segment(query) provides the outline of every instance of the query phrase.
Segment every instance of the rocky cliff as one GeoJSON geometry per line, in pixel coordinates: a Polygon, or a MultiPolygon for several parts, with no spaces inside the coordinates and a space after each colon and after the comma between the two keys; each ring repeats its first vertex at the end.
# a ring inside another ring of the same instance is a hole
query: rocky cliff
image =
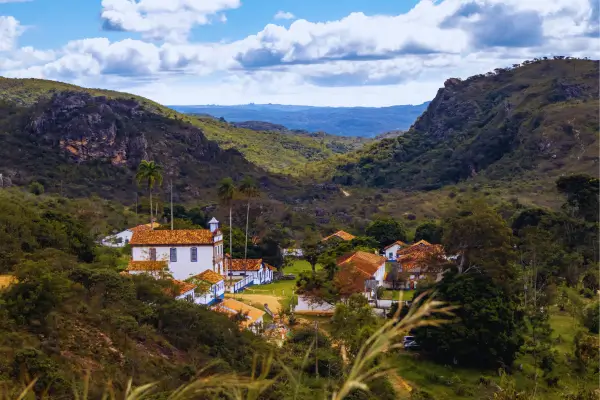
{"type": "Polygon", "coordinates": [[[214,189],[222,177],[231,176],[235,179],[245,175],[253,176],[274,199],[308,198],[316,194],[320,189],[280,176],[267,173],[248,162],[237,150],[223,150],[214,142],[207,139],[201,130],[176,117],[168,117],[150,109],[136,98],[101,96],[82,91],[58,91],[50,97],[42,97],[30,106],[10,102],[0,103],[0,130],[3,134],[3,144],[0,148],[0,173],[14,184],[23,185],[35,180],[40,182],[49,190],[60,190],[69,195],[89,195],[94,192],[103,197],[132,200],[136,185],[134,180],[135,170],[142,159],[154,160],[163,166],[165,179],[174,181],[176,201],[199,200],[214,189]]]}
{"type": "Polygon", "coordinates": [[[434,188],[478,176],[494,179],[510,179],[530,175],[556,175],[572,171],[597,173],[598,163],[597,151],[598,135],[598,61],[567,59],[531,61],[509,69],[499,69],[484,75],[478,75],[465,80],[453,78],[447,80],[427,109],[406,134],[380,142],[359,153],[356,161],[339,166],[334,178],[338,183],[410,188],[434,188]]]}

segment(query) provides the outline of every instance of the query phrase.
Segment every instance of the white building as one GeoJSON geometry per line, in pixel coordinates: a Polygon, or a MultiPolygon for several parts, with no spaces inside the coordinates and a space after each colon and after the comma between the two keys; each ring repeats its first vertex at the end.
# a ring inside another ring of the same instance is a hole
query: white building
{"type": "MultiPolygon", "coordinates": [[[[151,230],[151,224],[146,224],[144,225],[139,225],[135,227],[127,229],[121,232],[106,237],[101,241],[102,245],[109,247],[123,247],[129,243],[132,237],[134,232],[140,230],[151,230]]],[[[154,225],[155,228],[161,225],[155,222],[154,225]]]]}
{"type": "Polygon", "coordinates": [[[238,277],[247,277],[251,279],[250,284],[264,284],[272,282],[273,278],[273,272],[276,271],[276,268],[266,263],[264,263],[262,259],[231,259],[227,256],[227,267],[229,276],[238,277]]]}
{"type": "Polygon", "coordinates": [[[398,250],[407,246],[407,244],[399,240],[387,246],[383,249],[383,253],[389,262],[390,261],[395,261],[398,250]]]}
{"type": "Polygon", "coordinates": [[[211,270],[207,270],[187,280],[187,282],[195,285],[196,287],[202,289],[196,291],[194,297],[194,302],[198,304],[210,305],[217,301],[224,298],[225,288],[224,277],[211,270]]]}
{"type": "Polygon", "coordinates": [[[374,289],[369,285],[383,286],[386,266],[386,258],[375,254],[362,251],[357,251],[341,257],[336,261],[339,269],[337,276],[338,283],[348,289],[350,289],[357,293],[363,293],[370,298],[374,289]]]}
{"type": "Polygon", "coordinates": [[[127,271],[131,273],[141,270],[145,267],[140,261],[158,261],[165,262],[169,273],[175,280],[185,280],[208,270],[221,274],[225,273],[224,269],[223,236],[218,227],[218,221],[213,218],[209,224],[211,229],[177,230],[135,230],[129,242],[132,248],[132,261],[127,271]]]}

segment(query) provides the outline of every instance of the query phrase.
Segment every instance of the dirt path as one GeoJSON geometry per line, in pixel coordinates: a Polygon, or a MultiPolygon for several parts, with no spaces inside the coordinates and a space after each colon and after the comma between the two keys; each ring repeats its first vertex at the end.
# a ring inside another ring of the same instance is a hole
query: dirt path
{"type": "Polygon", "coordinates": [[[231,294],[227,294],[226,297],[229,297],[242,300],[246,300],[252,303],[257,303],[263,305],[266,303],[270,309],[273,313],[277,313],[281,307],[280,297],[270,295],[250,294],[237,294],[233,295],[231,294]]]}

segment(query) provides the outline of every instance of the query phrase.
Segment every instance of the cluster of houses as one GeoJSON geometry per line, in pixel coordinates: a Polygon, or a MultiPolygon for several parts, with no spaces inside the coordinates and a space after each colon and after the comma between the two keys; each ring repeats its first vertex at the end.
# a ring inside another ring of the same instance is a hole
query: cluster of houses
{"type": "Polygon", "coordinates": [[[131,246],[131,260],[122,275],[147,274],[156,278],[171,279],[175,290],[173,294],[177,298],[208,306],[219,312],[227,314],[241,314],[242,326],[252,329],[262,324],[265,312],[232,299],[224,299],[225,291],[238,292],[251,285],[259,285],[272,282],[275,268],[259,259],[234,259],[228,254],[224,253],[222,232],[219,228],[219,223],[214,217],[209,223],[209,229],[162,230],[156,229],[159,225],[141,225],[124,231],[104,239],[102,243],[109,246],[120,247],[127,245],[131,246]]]}
{"type": "MultiPolygon", "coordinates": [[[[166,230],[158,229],[159,224],[147,224],[128,229],[104,239],[102,243],[107,246],[120,247],[127,245],[131,246],[131,259],[123,275],[147,274],[157,278],[173,280],[174,297],[210,307],[216,311],[231,315],[241,315],[241,325],[253,330],[262,324],[265,312],[225,296],[225,292],[236,293],[252,285],[260,285],[272,282],[275,268],[259,259],[234,259],[224,252],[223,237],[218,221],[214,217],[209,223],[209,229],[166,230]]],[[[421,278],[439,279],[442,272],[441,268],[447,259],[441,246],[422,240],[413,244],[397,241],[384,248],[380,254],[356,250],[337,259],[338,271],[336,279],[341,286],[352,292],[363,292],[369,299],[374,296],[378,287],[397,289],[414,289],[421,278]]],[[[342,230],[324,238],[322,242],[351,240],[356,237],[342,230]]],[[[290,255],[301,256],[301,249],[287,249],[290,255]]]]}
{"type": "MultiPolygon", "coordinates": [[[[423,240],[410,244],[398,240],[382,249],[381,254],[375,254],[362,251],[356,251],[339,258],[337,262],[339,272],[337,278],[342,285],[348,284],[357,291],[364,292],[366,296],[370,298],[374,295],[376,288],[381,286],[392,289],[416,289],[419,280],[428,279],[436,281],[442,278],[443,268],[449,258],[445,254],[444,248],[440,245],[436,245],[423,240]],[[391,265],[387,269],[386,264],[391,265]]],[[[350,241],[355,237],[344,231],[339,231],[324,238],[323,241],[336,240],[350,241]]]]}

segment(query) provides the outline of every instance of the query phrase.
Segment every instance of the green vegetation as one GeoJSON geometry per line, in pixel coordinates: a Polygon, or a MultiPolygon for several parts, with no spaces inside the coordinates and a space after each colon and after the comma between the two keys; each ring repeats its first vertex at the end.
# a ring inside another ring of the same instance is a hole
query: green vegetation
{"type": "MultiPolygon", "coordinates": [[[[390,188],[394,187],[430,190],[476,177],[481,181],[492,180],[510,181],[543,177],[556,178],[562,173],[597,173],[598,122],[598,61],[566,59],[537,60],[512,69],[497,69],[492,73],[475,76],[463,81],[454,78],[449,79],[425,112],[407,133],[396,138],[383,140],[366,147],[337,167],[333,181],[346,185],[366,185],[390,188]]],[[[331,164],[326,169],[331,172],[331,164]]]]}
{"type": "Polygon", "coordinates": [[[217,142],[222,149],[234,149],[240,152],[250,162],[269,171],[276,172],[283,172],[293,175],[299,176],[304,174],[309,163],[326,159],[338,154],[343,154],[357,149],[367,142],[366,139],[327,135],[311,135],[296,133],[292,131],[281,132],[275,131],[257,131],[233,126],[224,121],[220,121],[209,117],[186,116],[191,124],[200,128],[208,139],[217,142]]]}

